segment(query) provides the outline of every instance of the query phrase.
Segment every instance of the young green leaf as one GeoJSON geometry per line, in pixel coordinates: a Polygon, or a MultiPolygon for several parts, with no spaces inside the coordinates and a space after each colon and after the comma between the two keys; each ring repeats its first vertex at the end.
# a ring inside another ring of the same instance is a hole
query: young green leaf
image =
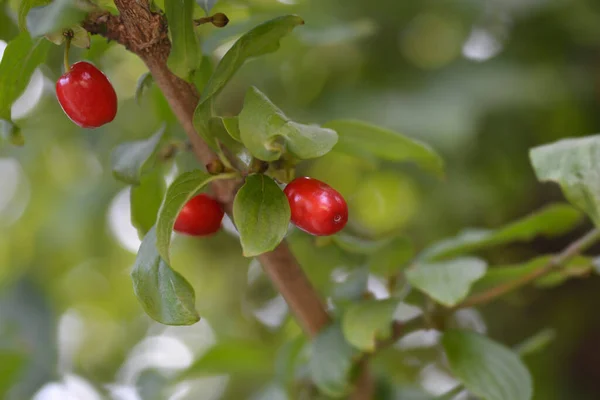
{"type": "Polygon", "coordinates": [[[136,228],[140,237],[144,237],[149,230],[155,225],[158,212],[160,208],[166,188],[164,177],[160,168],[149,174],[143,176],[139,185],[131,187],[130,198],[131,221],[133,226],[136,228]]]}
{"type": "Polygon", "coordinates": [[[195,307],[195,292],[187,280],[177,272],[172,269],[160,256],[156,247],[156,230],[152,227],[142,242],[131,275],[133,280],[134,292],[145,311],[150,317],[159,322],[168,325],[191,325],[198,321],[199,317],[195,307]]]}
{"type": "Polygon", "coordinates": [[[444,176],[444,163],[440,155],[428,145],[422,142],[383,128],[360,121],[350,120],[336,120],[325,123],[324,127],[333,129],[339,134],[339,140],[335,148],[338,151],[361,156],[366,155],[389,161],[402,162],[406,161],[415,163],[425,170],[433,173],[438,176],[444,176]]]}
{"type": "Polygon", "coordinates": [[[381,250],[370,256],[368,263],[369,270],[373,273],[386,277],[390,277],[394,276],[411,260],[414,255],[414,247],[411,241],[405,237],[400,237],[395,239],[381,250]]]}
{"type": "Polygon", "coordinates": [[[9,42],[0,63],[0,107],[0,119],[11,121],[11,107],[13,103],[25,89],[36,67],[45,60],[48,50],[51,45],[47,40],[43,39],[32,40],[26,32],[22,32],[19,36],[9,42]]]}
{"type": "Polygon", "coordinates": [[[239,125],[239,121],[238,117],[222,117],[222,119],[224,126],[231,137],[235,140],[239,142],[241,142],[241,137],[239,125]]]}
{"type": "Polygon", "coordinates": [[[29,11],[26,18],[26,25],[32,37],[41,36],[61,30],[78,24],[85,19],[87,13],[93,10],[93,4],[82,1],[74,0],[54,0],[48,5],[32,8],[29,11]]]}
{"type": "Polygon", "coordinates": [[[149,138],[144,140],[135,141],[123,143],[115,148],[111,155],[111,163],[114,177],[129,184],[138,185],[140,182],[144,167],[155,152],[161,140],[165,130],[165,125],[163,124],[156,133],[149,138]]]}
{"type": "Polygon", "coordinates": [[[189,80],[192,72],[198,67],[201,61],[201,54],[199,44],[194,29],[193,16],[194,4],[194,0],[165,0],[165,10],[169,26],[172,44],[172,47],[166,64],[173,73],[183,79],[189,80]]]}
{"type": "Polygon", "coordinates": [[[397,299],[387,299],[383,300],[366,300],[352,304],[344,313],[342,320],[342,329],[345,337],[348,342],[355,347],[363,351],[372,352],[375,350],[376,340],[387,339],[391,333],[391,324],[393,320],[394,312],[399,302],[397,299]]]}
{"type": "Polygon", "coordinates": [[[287,151],[300,159],[310,159],[322,156],[331,150],[337,141],[337,135],[335,131],[317,126],[300,124],[289,120],[282,111],[275,106],[266,96],[255,87],[251,87],[247,91],[242,111],[239,116],[239,127],[241,140],[253,156],[263,161],[274,161],[280,158],[283,152],[287,151]]]}
{"type": "Polygon", "coordinates": [[[350,382],[353,366],[356,359],[360,356],[360,352],[349,344],[346,340],[339,324],[334,324],[322,329],[312,343],[311,350],[311,357],[309,363],[309,368],[312,379],[314,383],[324,394],[334,397],[341,397],[348,394],[351,388],[350,382]]]}
{"type": "Polygon", "coordinates": [[[213,60],[208,56],[202,56],[199,66],[193,71],[192,76],[192,80],[198,92],[201,93],[212,75],[214,71],[213,60]]]}
{"type": "Polygon", "coordinates": [[[454,306],[466,298],[473,283],[484,276],[487,266],[484,260],[473,257],[463,257],[445,261],[441,261],[433,263],[418,263],[406,270],[406,277],[411,284],[438,302],[448,307],[454,306]]]}
{"type": "Polygon", "coordinates": [[[180,211],[189,200],[196,195],[208,184],[214,180],[232,178],[231,174],[215,175],[210,175],[207,173],[199,170],[195,170],[179,175],[169,187],[159,211],[156,226],[156,233],[157,239],[156,246],[161,257],[168,262],[170,261],[169,250],[174,223],[180,211]]]}
{"type": "Polygon", "coordinates": [[[295,26],[305,23],[299,16],[289,15],[276,18],[259,25],[240,37],[220,61],[211,77],[204,87],[201,98],[202,100],[198,105],[194,113],[193,123],[196,130],[213,149],[217,149],[217,141],[210,135],[207,125],[212,113],[212,97],[217,95],[247,59],[270,53],[278,49],[280,39],[292,31],[295,26]]]}
{"type": "Polygon", "coordinates": [[[287,231],[291,215],[289,204],[281,189],[271,178],[261,174],[249,175],[245,183],[235,197],[233,208],[234,221],[240,234],[240,238],[244,256],[252,257],[275,249],[283,239],[287,231]]]}
{"type": "Polygon", "coordinates": [[[512,351],[504,346],[476,333],[463,331],[451,330],[443,334],[442,343],[445,350],[452,373],[463,383],[465,387],[475,395],[485,400],[530,400],[533,395],[532,379],[529,372],[518,356],[512,351]]]}
{"type": "Polygon", "coordinates": [[[143,92],[151,86],[153,82],[153,78],[150,72],[146,72],[139,77],[136,86],[134,97],[137,104],[139,105],[140,103],[143,92]]]}
{"type": "Polygon", "coordinates": [[[528,241],[538,236],[555,237],[565,233],[574,228],[581,220],[583,216],[581,212],[569,205],[559,203],[549,205],[534,213],[514,222],[495,230],[479,229],[473,229],[467,230],[454,237],[440,241],[427,248],[420,254],[418,258],[429,260],[436,260],[473,252],[490,247],[506,244],[515,241],[528,241]]]}
{"type": "Polygon", "coordinates": [[[596,226],[600,226],[600,181],[598,174],[600,167],[600,134],[588,137],[573,139],[565,139],[550,144],[537,147],[530,150],[530,159],[537,178],[541,181],[551,181],[559,184],[566,198],[573,204],[588,214],[596,226]]]}

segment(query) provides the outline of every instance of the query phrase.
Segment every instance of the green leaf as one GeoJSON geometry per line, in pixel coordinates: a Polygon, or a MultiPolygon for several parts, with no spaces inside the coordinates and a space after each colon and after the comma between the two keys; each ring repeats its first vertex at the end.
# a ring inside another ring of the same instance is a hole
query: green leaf
{"type": "Polygon", "coordinates": [[[157,170],[141,178],[140,185],[131,187],[130,198],[131,220],[132,224],[137,229],[139,237],[144,237],[147,233],[156,223],[157,215],[161,205],[166,188],[164,177],[161,170],[157,170]]]}
{"type": "MultiPolygon", "coordinates": [[[[91,40],[88,31],[79,25],[68,27],[73,33],[73,36],[71,40],[71,46],[88,49],[90,48],[91,40]]],[[[66,39],[62,29],[59,31],[53,32],[45,35],[46,39],[57,45],[60,45],[65,42],[66,39]]]]}
{"type": "Polygon", "coordinates": [[[31,8],[45,5],[51,2],[51,0],[22,0],[19,5],[18,14],[18,22],[20,30],[27,30],[26,22],[26,18],[31,8]]]}
{"type": "Polygon", "coordinates": [[[352,304],[345,312],[342,319],[342,329],[345,337],[348,342],[355,347],[364,351],[371,352],[375,351],[376,341],[388,338],[391,333],[391,325],[393,321],[394,312],[399,302],[397,299],[387,299],[383,300],[367,300],[352,304]]]}
{"type": "Polygon", "coordinates": [[[211,10],[218,0],[196,0],[196,2],[205,12],[208,15],[211,10]]]}
{"type": "Polygon", "coordinates": [[[236,195],[233,206],[234,221],[240,234],[240,238],[244,256],[252,257],[275,249],[283,239],[287,231],[291,215],[288,200],[279,187],[271,178],[261,174],[255,174],[247,177],[245,183],[236,195]]]}
{"type": "Polygon", "coordinates": [[[406,277],[411,284],[441,304],[450,307],[454,306],[466,298],[473,283],[484,276],[487,267],[485,261],[474,257],[463,257],[445,261],[433,262],[429,263],[423,262],[410,267],[406,272],[406,277]]]}
{"type": "Polygon", "coordinates": [[[200,319],[195,307],[195,292],[187,280],[177,272],[172,269],[159,254],[156,246],[157,240],[155,228],[151,228],[142,242],[131,275],[133,280],[134,292],[145,311],[150,317],[159,322],[168,325],[192,325],[200,319]]]}
{"type": "Polygon", "coordinates": [[[223,117],[222,120],[225,127],[230,136],[235,140],[239,142],[241,142],[241,137],[239,125],[239,121],[238,117],[223,117]]]}
{"type": "Polygon", "coordinates": [[[272,373],[273,367],[273,359],[274,355],[271,347],[255,341],[230,339],[219,342],[210,348],[183,373],[180,378],[185,379],[222,374],[231,374],[237,377],[243,375],[267,375],[272,373]]]}
{"type": "Polygon", "coordinates": [[[556,337],[556,331],[551,328],[544,328],[515,347],[515,352],[521,357],[537,353],[545,349],[556,337]]]}
{"type": "Polygon", "coordinates": [[[339,233],[331,236],[332,241],[340,248],[350,253],[357,254],[375,254],[383,249],[391,243],[393,239],[386,238],[384,239],[369,239],[357,237],[342,231],[339,233]]]}
{"type": "Polygon", "coordinates": [[[264,94],[254,87],[250,87],[246,94],[243,108],[239,116],[239,122],[240,138],[253,156],[263,161],[274,161],[280,158],[283,152],[287,151],[300,159],[307,159],[316,158],[324,155],[331,150],[337,141],[337,135],[335,131],[317,126],[300,124],[289,120],[264,94]]]}
{"type": "Polygon", "coordinates": [[[311,348],[311,357],[309,363],[309,368],[312,379],[315,385],[325,394],[334,397],[342,397],[348,394],[351,388],[350,382],[354,363],[360,355],[360,352],[349,344],[344,337],[343,333],[339,324],[333,324],[321,330],[317,336],[313,341],[311,348]]]}
{"type": "Polygon", "coordinates": [[[26,359],[23,354],[14,350],[6,349],[2,349],[0,352],[0,398],[7,399],[11,388],[18,382],[19,375],[23,372],[23,370],[26,365],[26,359]]]}
{"type": "Polygon", "coordinates": [[[444,163],[440,155],[427,144],[392,131],[360,121],[352,120],[334,120],[323,125],[334,130],[339,134],[339,140],[335,148],[338,151],[360,156],[369,156],[395,162],[413,162],[425,170],[440,176],[444,176],[444,163]]]}
{"type": "Polygon", "coordinates": [[[27,27],[32,37],[42,36],[51,33],[76,25],[85,19],[87,13],[93,10],[93,4],[79,0],[54,0],[49,4],[44,6],[32,8],[27,15],[26,20],[27,27]]]}
{"type": "Polygon", "coordinates": [[[212,75],[214,70],[212,59],[208,56],[202,56],[200,64],[198,68],[192,72],[192,81],[199,93],[201,93],[212,75]]]}
{"type": "Polygon", "coordinates": [[[358,268],[348,274],[344,281],[336,283],[333,287],[331,296],[333,300],[342,301],[356,301],[362,299],[364,294],[367,292],[367,288],[369,272],[367,268],[358,268]]]}
{"type": "Polygon", "coordinates": [[[536,287],[549,288],[557,286],[572,278],[583,277],[587,276],[593,269],[593,260],[584,256],[576,256],[565,265],[552,271],[537,279],[535,282],[536,287]]]}
{"type": "Polygon", "coordinates": [[[600,180],[597,175],[600,168],[600,135],[596,135],[585,138],[566,139],[550,144],[530,149],[530,159],[537,178],[541,181],[551,181],[559,184],[566,198],[572,203],[588,214],[596,225],[600,227],[600,180]]]}
{"type": "Polygon", "coordinates": [[[193,123],[196,130],[213,149],[217,149],[217,142],[210,134],[207,125],[212,113],[212,97],[217,95],[247,59],[270,53],[278,49],[280,39],[292,31],[295,26],[305,23],[299,16],[289,15],[276,18],[266,22],[254,28],[239,38],[221,60],[202,92],[201,100],[194,113],[193,123]]]}
{"type": "Polygon", "coordinates": [[[451,330],[443,334],[442,343],[445,350],[452,373],[463,383],[465,387],[475,395],[485,400],[530,400],[533,395],[532,380],[529,372],[520,359],[513,351],[481,335],[471,332],[451,330]]]}
{"type": "Polygon", "coordinates": [[[6,120],[0,119],[0,146],[6,142],[11,144],[15,146],[22,146],[25,144],[25,140],[21,132],[20,128],[11,122],[6,120]]]}
{"type": "Polygon", "coordinates": [[[153,77],[150,72],[146,72],[139,77],[136,86],[134,97],[137,104],[139,105],[141,100],[142,95],[145,90],[150,88],[153,82],[153,77]]]}
{"type": "Polygon", "coordinates": [[[414,256],[414,247],[411,241],[405,237],[400,237],[395,239],[385,247],[372,255],[369,259],[368,264],[369,270],[373,273],[386,277],[391,277],[396,275],[414,256]]]}
{"type": "Polygon", "coordinates": [[[179,213],[185,204],[202,190],[206,185],[215,180],[231,178],[232,174],[212,175],[199,170],[189,171],[178,176],[169,187],[165,196],[163,203],[160,208],[156,225],[157,247],[158,251],[162,258],[168,262],[170,261],[169,252],[171,238],[175,221],[179,213]]]}
{"type": "Polygon", "coordinates": [[[144,167],[149,161],[152,156],[155,152],[161,140],[165,130],[165,125],[163,124],[156,133],[147,139],[143,140],[128,142],[122,144],[118,146],[112,151],[111,158],[111,163],[114,177],[129,184],[139,184],[142,176],[144,167]]]}
{"type": "Polygon", "coordinates": [[[579,211],[567,204],[558,203],[549,205],[536,212],[496,230],[480,229],[472,229],[466,230],[454,237],[443,240],[434,244],[423,251],[418,258],[430,260],[435,260],[452,257],[462,254],[475,252],[490,247],[502,245],[515,241],[525,241],[533,239],[537,236],[555,237],[567,232],[576,226],[581,220],[583,216],[579,211]]]}
{"type": "Polygon", "coordinates": [[[11,121],[11,107],[13,103],[21,94],[25,90],[36,67],[45,60],[50,44],[47,40],[43,39],[32,40],[26,32],[22,32],[19,36],[9,42],[5,50],[0,63],[0,105],[0,119],[11,121]]]}
{"type": "Polygon", "coordinates": [[[168,68],[176,75],[185,80],[189,80],[192,72],[200,65],[201,59],[201,53],[199,45],[194,29],[193,15],[194,7],[194,0],[165,0],[165,10],[168,22],[172,45],[170,53],[167,62],[168,68]]]}

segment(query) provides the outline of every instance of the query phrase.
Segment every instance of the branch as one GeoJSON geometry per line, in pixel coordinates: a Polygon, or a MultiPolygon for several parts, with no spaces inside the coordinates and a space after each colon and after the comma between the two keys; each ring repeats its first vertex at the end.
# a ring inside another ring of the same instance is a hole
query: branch
{"type": "MultiPolygon", "coordinates": [[[[186,132],[198,161],[204,165],[208,164],[217,159],[216,155],[201,138],[195,130],[192,122],[194,110],[199,100],[199,96],[194,86],[174,75],[167,67],[167,60],[171,46],[168,36],[167,22],[160,14],[152,12],[147,1],[135,0],[114,0],[120,13],[119,17],[105,12],[91,13],[82,26],[92,34],[98,34],[123,45],[142,59],[153,76],[155,84],[161,89],[171,108],[186,132]]],[[[323,303],[292,254],[286,243],[282,242],[275,250],[258,257],[263,267],[290,307],[307,333],[313,336],[330,321],[329,316],[323,303]]],[[[219,180],[212,184],[213,193],[223,204],[227,213],[231,215],[233,200],[240,183],[235,180],[223,181],[219,180]]]]}
{"type": "Polygon", "coordinates": [[[563,251],[551,258],[547,264],[541,268],[535,270],[515,280],[497,286],[480,293],[474,294],[453,309],[465,308],[487,303],[509,292],[528,284],[537,279],[548,274],[553,271],[562,267],[572,259],[600,239],[600,230],[594,229],[566,247],[563,251]]]}

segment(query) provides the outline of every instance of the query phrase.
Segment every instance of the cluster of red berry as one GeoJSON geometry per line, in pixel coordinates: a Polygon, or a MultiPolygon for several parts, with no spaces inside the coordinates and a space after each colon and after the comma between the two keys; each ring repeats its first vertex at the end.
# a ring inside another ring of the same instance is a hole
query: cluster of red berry
{"type": "MultiPolygon", "coordinates": [[[[309,177],[302,177],[294,180],[285,187],[284,191],[290,206],[292,223],[308,233],[319,236],[331,235],[338,232],[346,225],[348,218],[348,208],[345,200],[338,192],[323,182],[309,177]]],[[[224,212],[220,204],[213,198],[205,194],[200,194],[189,201],[183,208],[177,218],[174,226],[174,230],[181,233],[197,236],[205,236],[215,233],[220,227],[224,212]]]]}

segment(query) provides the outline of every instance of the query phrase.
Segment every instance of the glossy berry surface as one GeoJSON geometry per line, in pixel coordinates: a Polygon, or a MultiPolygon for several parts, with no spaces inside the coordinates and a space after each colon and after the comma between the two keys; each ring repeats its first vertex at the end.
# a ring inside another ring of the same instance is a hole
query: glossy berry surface
{"type": "Polygon", "coordinates": [[[339,231],[346,225],[348,218],[348,209],[347,204],[341,194],[323,182],[309,177],[302,177],[294,180],[287,185],[284,192],[288,199],[291,211],[291,219],[294,224],[303,230],[313,235],[322,236],[331,235],[339,231]]]}
{"type": "Polygon", "coordinates": [[[115,117],[117,110],[117,98],[115,90],[106,76],[92,64],[85,62],[77,62],[71,66],[70,70],[61,76],[56,83],[56,95],[63,110],[74,123],[85,128],[96,128],[112,121],[115,117]]]}
{"type": "Polygon", "coordinates": [[[180,212],[175,222],[174,227],[175,231],[181,233],[194,236],[205,236],[213,234],[219,230],[224,215],[224,211],[221,205],[213,198],[205,194],[201,194],[194,197],[186,203],[180,212]]]}

